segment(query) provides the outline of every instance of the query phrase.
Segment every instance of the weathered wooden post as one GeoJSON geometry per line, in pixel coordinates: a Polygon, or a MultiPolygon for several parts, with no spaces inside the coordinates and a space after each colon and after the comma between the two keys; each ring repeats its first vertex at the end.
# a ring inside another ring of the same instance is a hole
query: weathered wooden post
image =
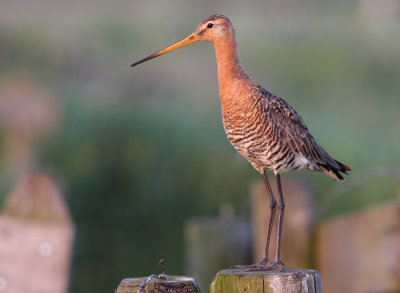
{"type": "Polygon", "coordinates": [[[268,271],[248,272],[238,269],[230,269],[219,271],[211,284],[210,289],[211,293],[241,292],[252,293],[322,293],[322,282],[320,274],[316,271],[303,269],[284,269],[280,272],[276,271],[268,271]]]}
{"type": "Polygon", "coordinates": [[[141,293],[150,292],[154,293],[159,292],[184,293],[201,293],[200,289],[194,279],[189,277],[181,276],[172,276],[166,275],[160,274],[162,275],[152,275],[148,277],[134,278],[127,278],[122,280],[117,289],[115,293],[141,293]]]}
{"type": "Polygon", "coordinates": [[[317,231],[318,251],[317,260],[319,268],[324,276],[324,293],[347,292],[357,293],[370,292],[400,292],[400,191],[398,196],[395,200],[354,213],[329,220],[320,224],[317,231]]]}
{"type": "Polygon", "coordinates": [[[162,273],[159,275],[150,275],[149,277],[129,278],[123,279],[120,283],[118,287],[115,291],[117,293],[143,293],[147,292],[156,293],[168,292],[175,293],[202,293],[196,282],[193,278],[188,277],[184,276],[178,276],[166,275],[163,264],[164,260],[165,259],[161,259],[159,263],[162,273]]]}
{"type": "Polygon", "coordinates": [[[74,236],[74,228],[70,218],[68,210],[57,187],[49,176],[42,174],[29,174],[20,182],[16,188],[6,199],[5,205],[0,217],[0,292],[15,293],[64,293],[68,291],[68,286],[70,266],[74,236]]]}

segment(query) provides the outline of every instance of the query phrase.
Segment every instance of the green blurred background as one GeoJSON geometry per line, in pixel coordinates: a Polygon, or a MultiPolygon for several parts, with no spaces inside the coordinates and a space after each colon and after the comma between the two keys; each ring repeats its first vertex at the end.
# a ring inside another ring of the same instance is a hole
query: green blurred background
{"type": "MultiPolygon", "coordinates": [[[[165,257],[167,272],[174,274],[184,274],[183,222],[189,217],[201,215],[217,215],[221,202],[232,202],[238,215],[248,216],[249,201],[248,192],[250,183],[260,179],[260,175],[233,150],[225,136],[221,121],[215,55],[210,43],[197,43],[133,68],[128,67],[132,63],[189,35],[198,23],[215,12],[229,16],[235,28],[243,67],[251,77],[270,91],[286,99],[300,114],[319,143],[334,157],[352,167],[355,177],[379,167],[395,167],[400,165],[399,151],[400,147],[400,18],[398,1],[316,1],[312,0],[256,1],[189,1],[179,0],[157,1],[31,1],[16,1],[3,1],[0,5],[0,87],[2,105],[9,103],[5,94],[9,88],[27,88],[29,102],[22,102],[18,107],[29,112],[36,96],[47,96],[41,100],[50,118],[38,126],[29,146],[34,150],[20,165],[9,159],[10,147],[7,142],[11,132],[7,118],[1,118],[0,137],[1,172],[0,187],[2,200],[27,168],[50,172],[60,183],[77,227],[70,293],[112,292],[122,278],[129,276],[143,276],[159,272],[157,262],[165,257]]],[[[397,183],[391,176],[376,176],[356,188],[334,187],[337,183],[325,176],[308,172],[295,172],[282,177],[298,176],[307,178],[315,188],[318,206],[330,202],[319,216],[324,219],[360,209],[395,196],[397,183]],[[326,192],[332,188],[344,188],[341,196],[330,201],[326,192]]]]}

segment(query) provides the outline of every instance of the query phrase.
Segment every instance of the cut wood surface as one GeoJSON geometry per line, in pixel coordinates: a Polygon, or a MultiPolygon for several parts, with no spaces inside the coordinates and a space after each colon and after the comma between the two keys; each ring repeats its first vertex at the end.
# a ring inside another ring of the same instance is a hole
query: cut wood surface
{"type": "Polygon", "coordinates": [[[210,288],[210,292],[213,293],[231,292],[262,293],[289,293],[293,292],[300,293],[321,293],[322,282],[320,274],[317,271],[305,269],[285,269],[281,272],[277,271],[268,271],[248,272],[238,269],[228,269],[218,272],[213,281],[210,288]]]}
{"type": "Polygon", "coordinates": [[[200,293],[201,291],[196,282],[193,278],[182,276],[156,275],[152,275],[148,277],[130,278],[123,279],[117,288],[116,293],[146,293],[144,292],[153,293],[169,292],[174,293],[200,293]]]}

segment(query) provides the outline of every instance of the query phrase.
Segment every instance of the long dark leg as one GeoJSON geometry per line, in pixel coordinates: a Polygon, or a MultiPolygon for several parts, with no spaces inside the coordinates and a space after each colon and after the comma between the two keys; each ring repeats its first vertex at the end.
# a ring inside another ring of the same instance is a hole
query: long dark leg
{"type": "Polygon", "coordinates": [[[277,206],[277,202],[274,195],[270,184],[266,174],[266,170],[264,170],[262,175],[263,175],[264,182],[270,199],[270,208],[271,212],[268,227],[268,232],[266,242],[265,251],[263,259],[256,263],[251,265],[237,265],[232,267],[232,269],[244,269],[247,271],[252,271],[269,270],[276,269],[275,262],[272,266],[267,266],[268,260],[269,248],[271,237],[273,226],[275,214],[277,206]]]}
{"type": "Polygon", "coordinates": [[[285,207],[285,203],[282,191],[280,175],[279,173],[278,175],[276,175],[278,191],[279,193],[279,202],[277,207],[279,211],[278,224],[278,225],[277,248],[276,253],[274,265],[277,269],[280,269],[280,265],[283,264],[280,258],[280,252],[282,233],[282,228],[284,213],[285,207]]]}
{"type": "Polygon", "coordinates": [[[264,257],[260,262],[260,264],[266,265],[269,260],[268,258],[269,252],[269,248],[272,231],[274,220],[276,209],[277,202],[272,191],[272,189],[267,176],[266,174],[266,170],[264,170],[263,173],[263,177],[264,181],[268,194],[270,198],[270,215],[268,227],[268,232],[266,242],[264,257]]]}

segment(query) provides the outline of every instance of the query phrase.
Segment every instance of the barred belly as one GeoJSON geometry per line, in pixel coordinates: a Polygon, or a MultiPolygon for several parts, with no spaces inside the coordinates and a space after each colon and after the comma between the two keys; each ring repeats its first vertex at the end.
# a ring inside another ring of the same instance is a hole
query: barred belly
{"type": "Polygon", "coordinates": [[[223,119],[225,131],[228,138],[233,147],[245,158],[252,164],[255,169],[261,173],[263,173],[264,169],[272,170],[276,174],[287,172],[292,170],[307,169],[313,170],[316,168],[301,154],[294,154],[289,145],[276,138],[279,134],[279,129],[272,124],[262,120],[263,123],[256,123],[255,119],[252,123],[234,123],[229,119],[223,119]]]}

